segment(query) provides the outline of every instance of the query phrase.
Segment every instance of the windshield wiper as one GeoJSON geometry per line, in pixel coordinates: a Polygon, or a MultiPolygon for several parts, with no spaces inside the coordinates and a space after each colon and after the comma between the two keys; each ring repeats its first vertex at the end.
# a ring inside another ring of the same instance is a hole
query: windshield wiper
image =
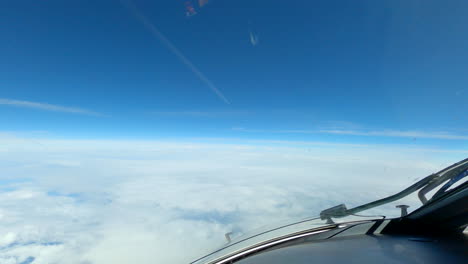
{"type": "Polygon", "coordinates": [[[448,167],[436,173],[429,175],[400,192],[382,199],[377,200],[351,209],[346,208],[345,204],[341,204],[324,210],[320,213],[320,218],[323,220],[327,220],[327,223],[333,223],[332,218],[339,218],[351,215],[385,204],[398,200],[406,196],[419,190],[418,196],[424,206],[428,201],[425,195],[432,190],[444,182],[448,180],[448,182],[430,199],[433,200],[441,196],[452,185],[468,175],[468,158],[467,158],[448,167]]]}

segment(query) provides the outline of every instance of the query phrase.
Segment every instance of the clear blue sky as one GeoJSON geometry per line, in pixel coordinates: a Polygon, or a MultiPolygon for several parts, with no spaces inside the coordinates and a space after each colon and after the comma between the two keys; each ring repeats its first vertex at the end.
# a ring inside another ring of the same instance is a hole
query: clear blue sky
{"type": "Polygon", "coordinates": [[[184,0],[148,1],[107,1],[19,0],[0,2],[0,130],[13,132],[46,131],[55,137],[118,138],[216,137],[297,140],[318,140],[343,142],[414,143],[463,148],[467,148],[468,122],[466,107],[468,96],[468,1],[341,1],[213,0],[200,8],[197,1],[191,1],[198,14],[187,18],[184,0]],[[225,102],[213,89],[218,90],[230,103],[225,102]]]}

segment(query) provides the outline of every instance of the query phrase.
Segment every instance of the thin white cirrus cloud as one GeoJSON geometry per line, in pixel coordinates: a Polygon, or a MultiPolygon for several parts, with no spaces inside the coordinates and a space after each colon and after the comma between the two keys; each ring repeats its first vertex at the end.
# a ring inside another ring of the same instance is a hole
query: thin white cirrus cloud
{"type": "MultiPolygon", "coordinates": [[[[0,263],[71,263],[88,264],[111,263],[188,263],[212,249],[224,245],[224,233],[231,231],[237,234],[271,223],[273,219],[289,219],[316,216],[321,210],[344,202],[349,208],[399,191],[416,180],[466,156],[467,152],[445,150],[428,152],[424,150],[401,146],[344,145],[322,143],[302,144],[283,142],[225,142],[164,141],[68,140],[33,138],[41,144],[30,144],[31,139],[0,135],[0,246],[0,263]]],[[[392,204],[380,212],[390,216],[399,214],[392,204]]],[[[414,208],[418,206],[415,199],[405,201],[414,208]]]]}
{"type": "Polygon", "coordinates": [[[233,130],[242,132],[257,133],[268,133],[291,134],[322,134],[345,135],[359,136],[372,137],[392,137],[411,138],[415,139],[419,138],[426,139],[458,140],[468,140],[468,136],[456,134],[448,132],[442,132],[438,131],[430,132],[419,131],[405,130],[355,130],[333,129],[322,129],[312,130],[302,129],[293,130],[289,129],[283,130],[265,130],[251,129],[239,127],[234,127],[233,130]]]}
{"type": "Polygon", "coordinates": [[[249,112],[247,111],[198,111],[193,110],[189,111],[154,111],[149,113],[156,116],[169,117],[187,117],[208,118],[212,118],[223,117],[221,118],[230,117],[245,116],[249,114],[249,112]]]}
{"type": "Polygon", "coordinates": [[[19,100],[0,98],[0,105],[14,106],[15,107],[29,108],[41,110],[60,112],[89,115],[98,116],[102,116],[102,114],[97,112],[92,111],[80,108],[73,107],[69,107],[38,102],[19,100]]]}
{"type": "Polygon", "coordinates": [[[416,138],[438,139],[457,140],[468,140],[468,136],[460,135],[447,132],[435,132],[413,131],[386,130],[378,131],[368,131],[346,130],[321,130],[318,132],[322,133],[331,134],[345,135],[368,136],[395,137],[416,138]]]}

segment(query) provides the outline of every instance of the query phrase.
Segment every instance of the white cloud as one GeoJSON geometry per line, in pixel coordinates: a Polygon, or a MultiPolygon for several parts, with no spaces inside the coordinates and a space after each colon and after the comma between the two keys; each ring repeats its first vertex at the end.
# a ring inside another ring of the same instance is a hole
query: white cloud
{"type": "Polygon", "coordinates": [[[1,98],[0,99],[0,105],[6,105],[18,107],[38,109],[41,110],[53,111],[60,112],[64,112],[78,114],[92,115],[97,116],[101,116],[102,114],[92,111],[80,108],[60,106],[61,105],[56,105],[45,103],[26,101],[1,98]]]}
{"type": "Polygon", "coordinates": [[[292,134],[325,134],[344,135],[365,136],[392,137],[415,138],[435,139],[456,140],[468,140],[468,136],[460,135],[447,132],[426,132],[422,131],[388,130],[369,131],[365,130],[353,130],[331,129],[309,130],[263,130],[249,129],[236,127],[232,129],[234,130],[243,132],[262,133],[269,133],[292,134]]]}
{"type": "Polygon", "coordinates": [[[221,117],[240,116],[244,116],[250,113],[246,111],[155,111],[150,113],[159,116],[167,116],[174,117],[172,116],[191,117],[221,117]]]}
{"type": "MultiPolygon", "coordinates": [[[[214,142],[208,143],[189,141],[181,142],[90,140],[65,140],[33,139],[41,144],[30,144],[28,139],[3,136],[0,141],[5,150],[0,152],[0,252],[0,263],[19,263],[34,257],[34,263],[77,263],[81,264],[120,263],[187,263],[213,248],[224,244],[224,233],[229,231],[242,232],[269,223],[274,219],[287,219],[317,215],[323,209],[344,202],[350,207],[390,194],[422,177],[464,157],[466,153],[453,152],[439,153],[405,147],[341,145],[322,143],[304,145],[291,142],[214,142]]],[[[398,210],[388,206],[388,215],[398,215],[398,210]]],[[[412,206],[415,200],[408,200],[412,206]]]]}
{"type": "Polygon", "coordinates": [[[394,130],[372,131],[367,131],[345,130],[322,130],[318,131],[321,133],[334,134],[346,135],[369,136],[395,137],[418,138],[441,139],[456,140],[468,140],[468,136],[459,135],[446,132],[435,132],[413,131],[402,131],[394,130]]]}

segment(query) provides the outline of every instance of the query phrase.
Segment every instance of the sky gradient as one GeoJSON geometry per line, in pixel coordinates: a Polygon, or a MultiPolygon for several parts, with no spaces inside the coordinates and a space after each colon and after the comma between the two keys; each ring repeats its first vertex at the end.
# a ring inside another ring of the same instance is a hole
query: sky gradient
{"type": "Polygon", "coordinates": [[[359,1],[355,2],[331,1],[212,1],[198,10],[196,15],[187,18],[183,1],[83,1],[72,3],[60,1],[10,1],[2,3],[0,23],[7,26],[2,29],[0,73],[0,130],[12,132],[46,131],[52,137],[79,138],[139,138],[152,139],[167,138],[216,137],[374,143],[418,144],[455,148],[467,145],[467,117],[464,113],[467,96],[468,31],[465,1],[449,1],[441,8],[437,1],[359,1]]]}
{"type": "MultiPolygon", "coordinates": [[[[164,263],[186,264],[225,244],[224,233],[233,232],[233,239],[263,226],[276,226],[279,221],[289,221],[318,216],[321,210],[343,203],[350,208],[393,194],[424,177],[466,157],[467,151],[439,151],[400,146],[333,144],[304,142],[291,146],[291,142],[217,142],[169,141],[81,140],[34,139],[0,134],[0,255],[0,264],[45,263],[49,264],[164,263]]],[[[384,215],[394,218],[401,213],[396,204],[408,204],[410,213],[421,205],[416,194],[360,214],[365,215],[384,215]]]]}

